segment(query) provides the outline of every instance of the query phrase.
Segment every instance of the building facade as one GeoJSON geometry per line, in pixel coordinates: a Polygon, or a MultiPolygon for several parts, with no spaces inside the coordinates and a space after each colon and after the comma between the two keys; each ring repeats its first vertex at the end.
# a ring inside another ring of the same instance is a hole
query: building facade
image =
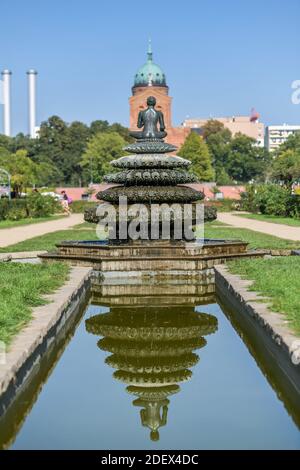
{"type": "Polygon", "coordinates": [[[259,122],[257,113],[256,115],[244,116],[222,117],[205,118],[201,118],[187,119],[182,123],[184,128],[188,128],[192,129],[200,134],[202,127],[206,124],[209,119],[213,119],[218,121],[224,124],[224,127],[229,129],[234,137],[238,133],[244,134],[256,140],[257,144],[262,147],[264,146],[264,139],[265,127],[263,123],[259,122]]]}
{"type": "Polygon", "coordinates": [[[294,135],[295,133],[300,132],[300,125],[290,125],[285,124],[281,125],[274,125],[266,127],[265,140],[265,145],[268,150],[272,151],[276,150],[279,146],[287,140],[290,135],[294,135]]]}
{"type": "Polygon", "coordinates": [[[132,88],[132,95],[129,99],[130,113],[130,122],[129,124],[130,130],[137,130],[137,121],[139,112],[146,108],[146,101],[149,96],[155,96],[157,103],[156,108],[163,112],[165,121],[166,130],[168,134],[165,141],[179,147],[183,144],[186,137],[190,132],[190,128],[178,127],[173,127],[172,122],[172,97],[169,96],[169,88],[166,81],[166,76],[160,67],[153,62],[153,56],[150,40],[147,55],[147,62],[136,72],[134,79],[134,84],[132,88]]]}

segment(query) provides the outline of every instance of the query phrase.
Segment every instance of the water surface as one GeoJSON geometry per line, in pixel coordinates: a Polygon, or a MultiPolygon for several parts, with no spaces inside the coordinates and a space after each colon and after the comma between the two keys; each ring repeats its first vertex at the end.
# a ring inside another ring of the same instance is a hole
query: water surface
{"type": "MultiPolygon", "coordinates": [[[[0,421],[0,445],[15,449],[300,449],[300,433],[295,421],[262,372],[218,304],[195,305],[192,296],[190,304],[186,297],[180,306],[180,299],[163,298],[160,291],[159,297],[153,297],[153,287],[150,287],[149,297],[95,296],[79,321],[72,339],[65,337],[59,347],[60,358],[50,374],[49,358],[42,374],[17,406],[0,421]]],[[[51,360],[54,364],[59,355],[54,352],[51,360]]]]}

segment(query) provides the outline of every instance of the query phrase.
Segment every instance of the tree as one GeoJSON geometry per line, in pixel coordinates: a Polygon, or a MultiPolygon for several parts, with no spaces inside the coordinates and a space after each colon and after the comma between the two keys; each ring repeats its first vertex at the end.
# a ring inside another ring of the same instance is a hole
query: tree
{"type": "Polygon", "coordinates": [[[54,165],[57,169],[60,177],[57,183],[69,183],[72,175],[72,169],[70,172],[70,162],[68,161],[69,153],[66,156],[66,150],[68,142],[67,129],[67,125],[59,116],[52,116],[46,121],[42,122],[38,139],[36,139],[35,152],[33,159],[36,163],[46,163],[54,165]]]}
{"type": "Polygon", "coordinates": [[[109,132],[107,133],[100,133],[95,135],[88,143],[87,148],[83,155],[81,162],[81,165],[84,170],[85,176],[94,182],[101,182],[103,176],[107,173],[112,171],[110,164],[110,160],[116,159],[124,155],[123,147],[125,146],[126,142],[117,132],[109,132]]]}
{"type": "Polygon", "coordinates": [[[223,126],[224,124],[216,120],[210,119],[205,124],[202,129],[203,133],[203,137],[207,144],[212,158],[212,164],[215,171],[216,179],[217,184],[228,184],[233,183],[227,172],[225,167],[228,159],[229,149],[229,144],[231,140],[232,136],[231,131],[223,126]]]}
{"type": "Polygon", "coordinates": [[[106,120],[95,120],[97,121],[93,121],[90,126],[90,131],[92,135],[94,135],[98,133],[107,132],[109,128],[109,122],[106,120]]]}
{"type": "Polygon", "coordinates": [[[292,185],[295,182],[300,180],[300,151],[290,150],[285,150],[281,153],[274,159],[272,167],[271,176],[275,181],[281,181],[288,186],[292,185]]]}
{"type": "Polygon", "coordinates": [[[229,175],[233,179],[243,183],[255,179],[263,180],[267,169],[271,159],[269,152],[264,148],[257,146],[255,140],[243,134],[238,133],[231,141],[229,145],[228,162],[227,160],[226,168],[229,175]]]}
{"type": "Polygon", "coordinates": [[[286,141],[280,145],[278,149],[276,150],[275,155],[276,156],[281,154],[287,150],[300,151],[300,132],[296,132],[295,134],[290,135],[286,141]]]}
{"type": "Polygon", "coordinates": [[[110,125],[108,121],[104,120],[99,120],[93,121],[89,127],[82,122],[76,121],[69,124],[65,122],[58,116],[51,116],[41,124],[39,135],[35,140],[21,133],[14,137],[7,137],[0,134],[0,149],[5,150],[10,154],[14,154],[20,150],[25,150],[29,158],[41,168],[45,171],[39,175],[40,184],[47,185],[74,185],[85,186],[90,180],[90,176],[81,164],[82,157],[87,148],[88,143],[96,134],[110,133],[117,134],[125,140],[124,144],[133,140],[130,136],[127,128],[118,123],[110,125]]]}
{"type": "Polygon", "coordinates": [[[192,163],[191,167],[191,171],[202,181],[212,181],[214,178],[214,172],[212,166],[210,153],[208,147],[202,138],[196,132],[191,132],[186,138],[184,143],[180,149],[178,155],[191,161],[192,163]]]}
{"type": "Polygon", "coordinates": [[[231,137],[231,132],[227,129],[225,129],[224,124],[218,120],[210,119],[202,126],[202,135],[205,141],[210,135],[218,133],[221,132],[225,130],[229,132],[229,133],[231,137]]]}
{"type": "Polygon", "coordinates": [[[10,151],[10,146],[13,139],[10,137],[6,136],[2,134],[0,134],[0,147],[9,151],[10,151]]]}
{"type": "Polygon", "coordinates": [[[78,121],[73,121],[68,127],[66,133],[66,139],[64,153],[64,164],[63,173],[68,175],[68,180],[70,184],[77,185],[81,186],[83,182],[82,168],[80,164],[83,154],[87,147],[88,142],[90,137],[90,131],[89,127],[82,123],[78,121]]]}
{"type": "Polygon", "coordinates": [[[114,123],[109,127],[109,131],[118,133],[126,142],[130,143],[134,141],[134,139],[129,135],[129,131],[128,128],[125,127],[118,123],[114,123]]]}
{"type": "Polygon", "coordinates": [[[27,156],[26,150],[18,150],[16,153],[8,155],[4,153],[0,153],[0,167],[3,168],[9,172],[11,176],[11,183],[13,190],[18,195],[19,195],[28,188],[34,186],[38,181],[40,173],[39,172],[43,170],[27,156]]]}

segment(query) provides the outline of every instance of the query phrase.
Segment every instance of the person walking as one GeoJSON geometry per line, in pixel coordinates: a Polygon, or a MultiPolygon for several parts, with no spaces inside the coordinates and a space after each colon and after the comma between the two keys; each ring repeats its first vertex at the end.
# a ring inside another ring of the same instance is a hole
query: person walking
{"type": "Polygon", "coordinates": [[[62,200],[62,205],[64,214],[65,214],[68,216],[72,215],[71,214],[70,205],[72,201],[72,199],[68,197],[68,196],[65,190],[63,190],[62,192],[61,190],[62,200]]]}

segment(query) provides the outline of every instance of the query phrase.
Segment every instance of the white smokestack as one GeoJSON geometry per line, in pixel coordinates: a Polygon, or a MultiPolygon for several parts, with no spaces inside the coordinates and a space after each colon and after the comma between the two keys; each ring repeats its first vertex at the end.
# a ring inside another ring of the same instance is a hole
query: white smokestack
{"type": "Polygon", "coordinates": [[[27,71],[28,79],[28,96],[29,104],[29,127],[28,132],[31,138],[36,138],[37,134],[36,123],[36,79],[37,71],[31,69],[27,71]]]}
{"type": "Polygon", "coordinates": [[[6,69],[2,71],[3,91],[3,132],[6,136],[10,136],[11,134],[11,98],[10,87],[11,75],[11,71],[10,71],[6,69]]]}

